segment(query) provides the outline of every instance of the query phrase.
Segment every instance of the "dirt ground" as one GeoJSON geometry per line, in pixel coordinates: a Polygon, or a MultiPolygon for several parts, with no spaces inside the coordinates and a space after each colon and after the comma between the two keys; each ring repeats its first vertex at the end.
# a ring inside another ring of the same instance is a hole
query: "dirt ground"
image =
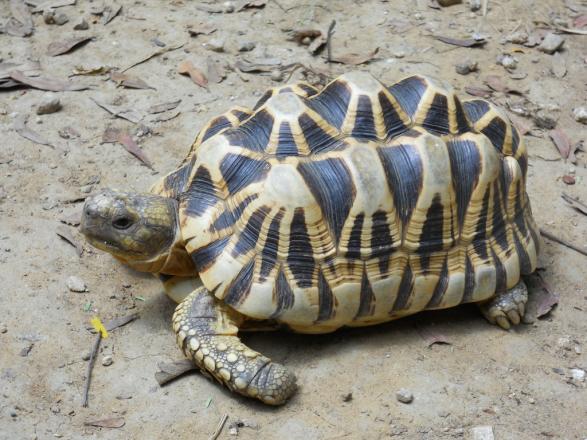
{"type": "MultiPolygon", "coordinates": [[[[182,359],[169,323],[174,307],[155,278],[122,267],[108,255],[92,250],[74,228],[60,221],[79,214],[85,196],[103,186],[143,191],[182,160],[201,125],[236,103],[251,107],[265,89],[280,84],[275,69],[296,62],[333,77],[352,69],[367,70],[388,85],[413,72],[446,79],[464,99],[467,87],[486,88],[487,76],[496,89],[489,99],[518,114],[516,122],[530,130],[526,135],[530,158],[528,190],[539,226],[583,248],[587,237],[587,218],[562,200],[562,191],[587,202],[587,154],[577,151],[576,164],[562,158],[548,134],[553,124],[570,138],[573,148],[586,138],[585,126],[574,120],[573,109],[586,104],[587,36],[561,32],[565,46],[554,55],[504,39],[522,30],[539,39],[554,28],[575,28],[585,23],[585,1],[520,0],[488,2],[488,11],[472,11],[469,3],[432,9],[427,1],[295,1],[236,2],[230,14],[231,4],[184,1],[122,1],[122,11],[105,25],[98,1],[82,1],[54,10],[70,18],[64,25],[47,24],[40,13],[33,14],[34,32],[28,38],[0,33],[0,57],[6,63],[39,59],[43,75],[66,79],[75,68],[105,66],[122,69],[155,52],[176,47],[125,72],[153,87],[149,89],[120,88],[105,74],[78,76],[70,79],[91,87],[85,91],[55,92],[64,107],[56,113],[38,116],[35,111],[45,92],[25,87],[0,90],[0,439],[100,438],[208,439],[225,413],[229,416],[219,438],[231,439],[240,420],[239,439],[374,439],[394,437],[409,439],[473,438],[476,426],[491,426],[496,439],[587,439],[587,392],[580,373],[587,368],[587,325],[586,256],[546,239],[540,258],[542,278],[560,295],[560,303],[547,317],[506,332],[488,324],[474,306],[423,314],[376,327],[341,331],[327,336],[257,333],[244,337],[251,346],[296,371],[301,388],[287,405],[275,409],[235,396],[194,372],[160,388],[154,378],[158,363],[182,359]],[[367,54],[379,46],[375,59],[359,66],[325,63],[326,51],[313,56],[306,47],[288,39],[291,29],[325,29],[335,19],[332,55],[367,54]],[[96,336],[89,331],[89,320],[96,315],[104,321],[138,312],[141,318],[114,331],[102,343],[93,374],[87,409],[81,406],[89,351],[96,336]],[[178,65],[187,59],[205,72],[209,57],[227,77],[202,88],[177,72],[178,65]],[[154,166],[152,171],[117,143],[100,143],[107,126],[128,131],[154,166]],[[60,56],[47,55],[48,43],[78,36],[94,36],[93,40],[60,56]],[[14,128],[21,115],[28,115],[27,127],[46,139],[54,148],[24,139],[14,128]],[[459,38],[484,37],[488,42],[483,47],[458,47],[433,38],[438,35],[459,38]],[[241,60],[274,65],[265,72],[238,73],[229,68],[241,60]],[[129,110],[136,123],[111,115],[91,100],[129,110]],[[177,109],[155,114],[147,112],[152,105],[182,100],[177,109]],[[65,283],[70,276],[79,277],[87,286],[87,292],[71,292],[65,283]],[[467,75],[456,74],[455,65],[469,60],[478,63],[478,70],[467,75]],[[82,256],[56,233],[64,227],[83,248],[82,256]],[[495,60],[504,53],[517,59],[517,68],[508,71],[495,60]],[[119,428],[87,427],[85,422],[115,418],[119,428]],[[414,394],[412,404],[399,403],[395,395],[401,387],[414,394]],[[429,334],[439,335],[450,344],[429,344],[429,334]],[[256,45],[251,52],[239,52],[248,41],[256,45]],[[237,11],[243,3],[267,5],[237,11]],[[193,37],[187,30],[217,31],[193,37]],[[84,18],[90,29],[73,29],[84,18]],[[114,361],[109,367],[101,364],[108,354],[114,361]]],[[[0,0],[0,23],[6,23],[11,15],[10,1],[0,0]]],[[[297,69],[290,80],[304,80],[304,69],[297,69]]]]}

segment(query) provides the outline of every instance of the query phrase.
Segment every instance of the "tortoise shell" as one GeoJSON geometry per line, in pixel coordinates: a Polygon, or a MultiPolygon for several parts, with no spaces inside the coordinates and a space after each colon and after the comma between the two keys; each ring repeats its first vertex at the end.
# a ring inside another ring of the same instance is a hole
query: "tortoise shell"
{"type": "Polygon", "coordinates": [[[449,85],[421,76],[410,76],[387,88],[367,73],[353,72],[337,78],[320,91],[302,83],[266,92],[252,111],[238,107],[214,119],[200,132],[184,165],[164,179],[156,191],[180,200],[180,225],[186,247],[207,290],[244,315],[256,319],[274,319],[302,332],[327,332],[343,326],[371,325],[428,309],[443,309],[463,303],[483,301],[517,284],[522,274],[530,274],[536,267],[539,238],[526,191],[527,151],[517,131],[501,111],[483,99],[460,102],[449,85]]]}

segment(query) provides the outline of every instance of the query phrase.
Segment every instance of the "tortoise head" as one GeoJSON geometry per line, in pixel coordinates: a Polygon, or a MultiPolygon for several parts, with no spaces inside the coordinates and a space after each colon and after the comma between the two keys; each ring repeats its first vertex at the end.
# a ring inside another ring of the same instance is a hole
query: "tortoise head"
{"type": "Polygon", "coordinates": [[[109,253],[119,260],[140,271],[163,273],[171,275],[195,275],[193,264],[184,248],[178,221],[178,204],[177,200],[152,194],[143,194],[117,191],[106,189],[87,198],[83,210],[80,229],[90,244],[99,249],[109,253]]]}

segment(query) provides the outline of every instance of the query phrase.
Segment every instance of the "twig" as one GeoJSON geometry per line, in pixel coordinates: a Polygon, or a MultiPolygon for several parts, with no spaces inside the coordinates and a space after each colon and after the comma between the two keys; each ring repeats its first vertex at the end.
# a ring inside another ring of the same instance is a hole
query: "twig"
{"type": "Polygon", "coordinates": [[[326,42],[327,50],[327,62],[330,63],[332,62],[332,51],[331,42],[332,36],[334,32],[334,28],[336,24],[336,20],[332,20],[332,21],[329,26],[327,32],[326,42]]]}
{"type": "Polygon", "coordinates": [[[541,235],[553,241],[570,248],[583,255],[587,256],[587,250],[582,249],[575,245],[563,239],[556,236],[549,232],[542,229],[540,229],[540,231],[541,235]]]}
{"type": "Polygon", "coordinates": [[[82,407],[88,407],[89,390],[91,379],[92,372],[97,354],[100,344],[102,337],[101,333],[98,332],[91,351],[89,360],[86,372],[86,380],[82,397],[82,407]]]}
{"type": "Polygon", "coordinates": [[[224,414],[212,435],[210,436],[209,440],[216,440],[220,434],[228,418],[228,414],[224,414]]]}
{"type": "Polygon", "coordinates": [[[157,365],[160,370],[155,373],[155,378],[160,386],[164,385],[187,372],[192,370],[197,369],[193,362],[188,359],[181,360],[169,363],[164,363],[162,362],[157,365]]]}
{"type": "Polygon", "coordinates": [[[562,198],[575,209],[584,214],[587,215],[587,204],[586,204],[575,198],[563,192],[562,194],[562,198]]]}
{"type": "Polygon", "coordinates": [[[139,65],[153,58],[168,52],[176,50],[181,48],[186,44],[184,43],[179,44],[181,45],[167,47],[156,51],[152,53],[146,57],[130,65],[122,70],[121,69],[121,73],[123,73],[138,65],[139,65]]]}

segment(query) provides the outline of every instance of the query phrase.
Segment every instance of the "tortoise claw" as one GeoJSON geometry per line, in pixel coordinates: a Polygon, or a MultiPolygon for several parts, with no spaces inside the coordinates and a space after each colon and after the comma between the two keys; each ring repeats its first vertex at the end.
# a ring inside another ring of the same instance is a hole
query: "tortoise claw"
{"type": "Polygon", "coordinates": [[[517,285],[505,292],[497,295],[486,302],[480,305],[481,311],[489,322],[498,325],[508,331],[512,325],[518,325],[521,321],[524,315],[525,307],[528,297],[527,289],[522,280],[517,285]]]}

